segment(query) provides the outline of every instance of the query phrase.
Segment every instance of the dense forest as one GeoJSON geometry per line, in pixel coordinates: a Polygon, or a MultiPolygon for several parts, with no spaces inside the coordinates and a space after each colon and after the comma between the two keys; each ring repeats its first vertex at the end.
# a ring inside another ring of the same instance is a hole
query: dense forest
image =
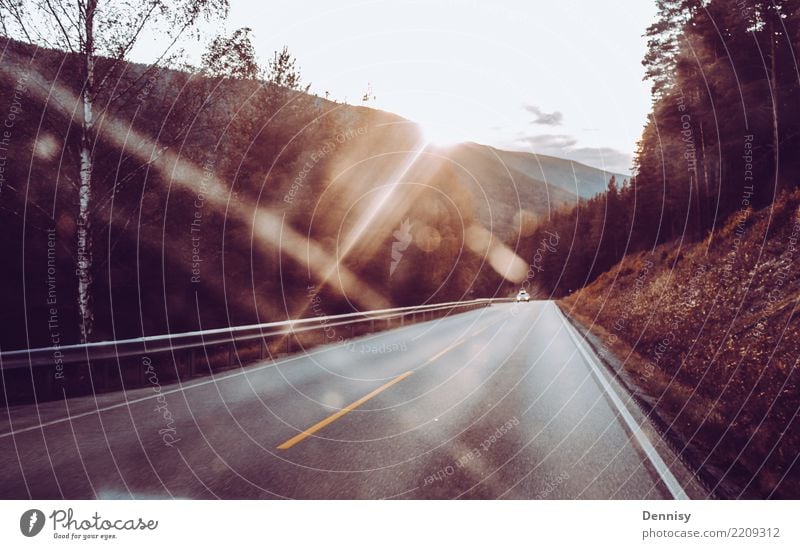
{"type": "Polygon", "coordinates": [[[530,235],[520,235],[518,248],[523,258],[534,258],[549,233],[560,235],[560,246],[538,256],[536,282],[544,295],[565,296],[591,282],[629,253],[652,249],[659,244],[678,239],[690,243],[717,235],[728,218],[735,215],[744,226],[753,210],[771,204],[779,195],[798,187],[800,129],[800,78],[794,53],[800,40],[800,3],[796,0],[737,1],[733,0],[658,0],[658,19],[647,30],[648,50],[643,62],[652,88],[653,106],[635,155],[634,176],[628,181],[610,180],[607,191],[573,208],[558,209],[530,235]]]}

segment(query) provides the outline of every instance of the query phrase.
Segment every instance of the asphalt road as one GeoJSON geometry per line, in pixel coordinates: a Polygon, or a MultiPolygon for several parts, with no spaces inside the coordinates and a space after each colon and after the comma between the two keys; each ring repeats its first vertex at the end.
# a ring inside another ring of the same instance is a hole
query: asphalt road
{"type": "MultiPolygon", "coordinates": [[[[611,377],[593,370],[591,351],[582,347],[553,302],[532,302],[528,304],[504,304],[377,334],[349,344],[321,347],[274,363],[264,363],[179,385],[163,386],[161,400],[152,388],[10,409],[0,424],[0,495],[4,498],[474,498],[555,499],[665,498],[697,495],[689,489],[691,475],[675,459],[611,377]]],[[[153,357],[153,371],[171,366],[153,357]]]]}

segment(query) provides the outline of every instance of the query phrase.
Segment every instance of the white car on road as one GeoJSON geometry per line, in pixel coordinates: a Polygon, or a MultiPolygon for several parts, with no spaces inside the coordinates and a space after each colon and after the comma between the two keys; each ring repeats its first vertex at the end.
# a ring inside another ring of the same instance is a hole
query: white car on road
{"type": "Polygon", "coordinates": [[[516,297],[516,301],[519,302],[529,302],[530,300],[530,296],[526,290],[522,289],[517,293],[516,297]]]}

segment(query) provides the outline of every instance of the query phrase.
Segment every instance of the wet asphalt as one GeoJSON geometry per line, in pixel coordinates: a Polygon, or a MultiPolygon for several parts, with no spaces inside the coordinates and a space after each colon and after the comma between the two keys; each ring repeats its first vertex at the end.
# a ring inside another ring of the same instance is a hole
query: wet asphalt
{"type": "MultiPolygon", "coordinates": [[[[156,498],[248,499],[257,498],[382,498],[641,499],[669,497],[669,492],[629,431],[569,335],[555,303],[542,301],[523,304],[507,303],[368,336],[347,344],[319,347],[289,357],[162,388],[161,400],[151,388],[8,409],[0,425],[0,497],[13,499],[156,498]],[[305,437],[300,434],[316,425],[319,429],[305,437]]],[[[153,370],[172,367],[154,356],[153,370]]]]}

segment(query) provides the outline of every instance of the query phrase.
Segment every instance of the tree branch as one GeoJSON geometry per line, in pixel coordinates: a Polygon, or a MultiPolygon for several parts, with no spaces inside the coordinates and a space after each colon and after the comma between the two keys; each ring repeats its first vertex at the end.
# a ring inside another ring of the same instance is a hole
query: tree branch
{"type": "MultiPolygon", "coordinates": [[[[72,46],[72,42],[68,33],[64,27],[62,23],[61,19],[57,13],[52,5],[50,0],[45,0],[45,4],[55,20],[64,38],[67,48],[71,51],[75,51],[74,47],[72,46]]],[[[66,11],[62,4],[61,7],[62,11],[66,11]]],[[[69,20],[69,17],[66,18],[69,20]]]]}

